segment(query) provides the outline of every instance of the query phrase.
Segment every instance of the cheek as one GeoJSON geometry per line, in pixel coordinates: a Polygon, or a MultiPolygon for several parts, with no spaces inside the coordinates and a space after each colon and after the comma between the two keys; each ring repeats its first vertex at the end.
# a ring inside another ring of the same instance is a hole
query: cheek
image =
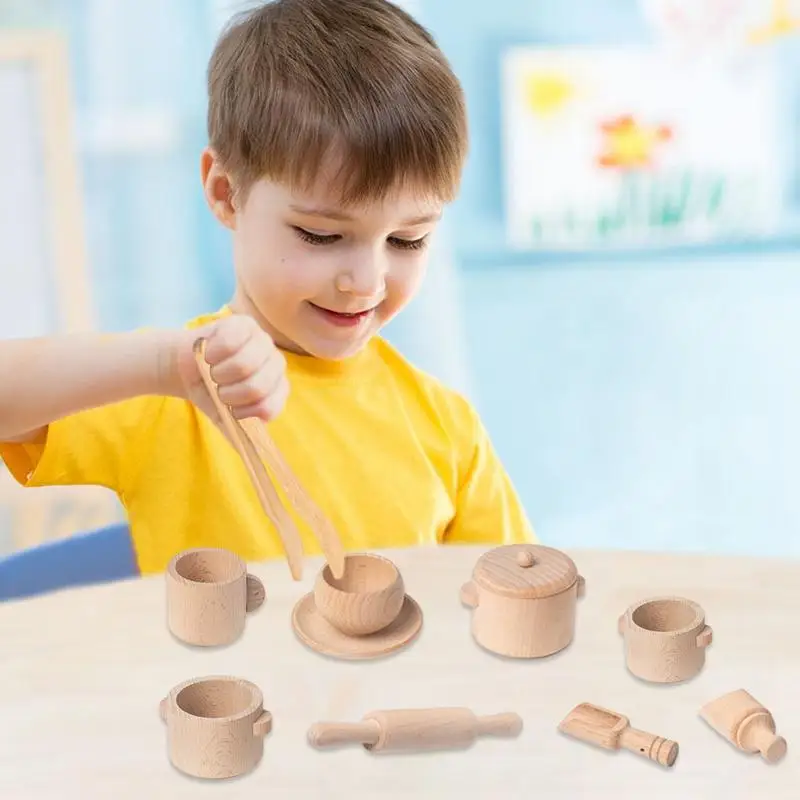
{"type": "Polygon", "coordinates": [[[414,258],[402,258],[395,264],[387,278],[387,294],[386,303],[389,313],[395,313],[407,304],[416,293],[424,276],[427,266],[427,255],[414,258]]]}
{"type": "Polygon", "coordinates": [[[294,243],[282,230],[263,226],[259,227],[244,227],[239,231],[234,244],[237,266],[240,276],[254,292],[284,292],[291,287],[297,275],[302,275],[302,266],[299,262],[294,243]]]}

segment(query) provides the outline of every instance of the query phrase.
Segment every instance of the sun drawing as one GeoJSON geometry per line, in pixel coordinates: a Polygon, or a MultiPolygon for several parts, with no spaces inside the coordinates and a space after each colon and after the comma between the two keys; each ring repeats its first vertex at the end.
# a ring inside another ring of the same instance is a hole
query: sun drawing
{"type": "Polygon", "coordinates": [[[792,13],[789,0],[772,0],[770,20],[764,25],[754,28],[750,33],[748,37],[750,43],[757,45],[771,42],[782,37],[800,32],[800,17],[792,13]]]}
{"type": "Polygon", "coordinates": [[[664,125],[656,126],[639,124],[631,115],[625,115],[601,125],[601,130],[604,136],[603,149],[598,159],[598,164],[602,167],[611,168],[634,169],[647,167],[652,164],[653,152],[658,145],[671,139],[673,134],[670,128],[664,125]]]}
{"type": "Polygon", "coordinates": [[[575,95],[575,88],[569,78],[553,73],[538,72],[530,74],[527,78],[525,86],[528,106],[536,114],[542,116],[549,116],[561,110],[575,95]]]}

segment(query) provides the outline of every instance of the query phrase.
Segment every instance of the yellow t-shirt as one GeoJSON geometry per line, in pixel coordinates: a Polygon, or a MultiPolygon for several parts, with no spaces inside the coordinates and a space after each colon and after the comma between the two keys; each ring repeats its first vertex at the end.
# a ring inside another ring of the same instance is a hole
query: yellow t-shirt
{"type": "MultiPolygon", "coordinates": [[[[455,543],[501,544],[536,540],[528,519],[475,411],[467,401],[409,363],[381,337],[375,337],[358,355],[338,362],[286,353],[290,394],[283,412],[269,424],[269,432],[305,489],[335,526],[347,551],[455,543]]],[[[174,554],[191,547],[226,547],[250,561],[285,557],[281,539],[264,513],[239,455],[215,425],[192,404],[173,397],[143,396],[75,414],[50,425],[44,445],[0,443],[0,457],[23,486],[98,485],[115,490],[127,513],[140,573],[162,572],[174,554]]],[[[322,552],[303,519],[292,510],[308,554],[322,552]]],[[[189,327],[199,327],[228,312],[227,308],[191,321],[189,327]]]]}

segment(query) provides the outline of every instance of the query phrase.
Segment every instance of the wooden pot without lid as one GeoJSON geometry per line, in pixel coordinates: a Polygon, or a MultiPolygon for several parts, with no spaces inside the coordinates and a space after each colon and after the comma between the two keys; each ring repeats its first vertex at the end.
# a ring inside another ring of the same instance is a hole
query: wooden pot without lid
{"type": "Polygon", "coordinates": [[[517,544],[497,547],[481,556],[474,569],[472,579],[461,588],[461,599],[464,604],[474,609],[471,627],[473,637],[480,646],[499,655],[518,658],[534,658],[547,656],[566,648],[574,637],[577,598],[584,594],[584,580],[578,573],[575,563],[562,551],[540,545],[517,544]]]}
{"type": "Polygon", "coordinates": [[[179,770],[195,777],[213,779],[231,778],[251,771],[263,757],[263,738],[272,730],[272,713],[263,709],[263,696],[258,687],[251,682],[230,676],[209,676],[185,681],[173,689],[160,703],[160,714],[167,727],[168,750],[171,763],[179,770]]]}
{"type": "Polygon", "coordinates": [[[631,673],[642,680],[658,683],[677,683],[691,679],[701,671],[705,663],[705,651],[712,641],[712,629],[706,624],[704,610],[696,602],[680,597],[667,596],[650,598],[630,606],[618,621],[619,632],[623,635],[626,665],[631,673]]]}

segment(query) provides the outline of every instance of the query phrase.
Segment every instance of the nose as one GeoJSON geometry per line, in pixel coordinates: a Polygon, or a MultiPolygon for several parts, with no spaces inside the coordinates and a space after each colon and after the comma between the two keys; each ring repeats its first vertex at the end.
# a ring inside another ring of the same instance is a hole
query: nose
{"type": "Polygon", "coordinates": [[[341,292],[359,298],[375,298],[383,295],[385,291],[386,266],[385,259],[378,254],[370,252],[351,257],[337,279],[337,289],[341,292]]]}

